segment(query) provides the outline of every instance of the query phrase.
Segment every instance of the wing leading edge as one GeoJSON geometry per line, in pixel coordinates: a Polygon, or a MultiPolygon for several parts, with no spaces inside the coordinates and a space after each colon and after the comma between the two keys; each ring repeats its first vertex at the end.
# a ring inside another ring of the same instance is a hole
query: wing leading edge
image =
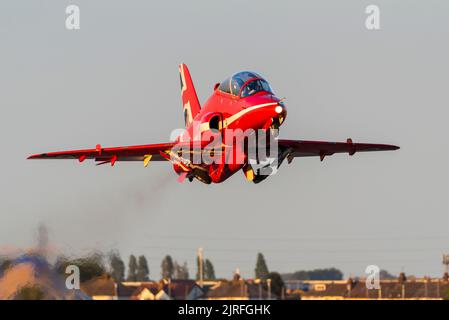
{"type": "Polygon", "coordinates": [[[102,148],[101,145],[97,145],[95,149],[74,150],[44,153],[32,155],[27,158],[30,159],[76,159],[80,162],[82,162],[86,159],[93,159],[100,162],[100,164],[109,163],[113,166],[116,161],[143,161],[145,166],[147,165],[149,161],[162,161],[167,159],[164,155],[172,149],[176,142],[167,143],[118,147],[102,148]]]}
{"type": "Polygon", "coordinates": [[[358,152],[385,151],[396,150],[400,148],[394,145],[362,143],[353,143],[350,138],[345,142],[335,142],[317,141],[295,140],[284,140],[282,139],[278,140],[278,144],[281,149],[287,151],[291,157],[300,157],[319,156],[321,161],[327,156],[337,153],[348,153],[349,155],[353,155],[358,152]]]}

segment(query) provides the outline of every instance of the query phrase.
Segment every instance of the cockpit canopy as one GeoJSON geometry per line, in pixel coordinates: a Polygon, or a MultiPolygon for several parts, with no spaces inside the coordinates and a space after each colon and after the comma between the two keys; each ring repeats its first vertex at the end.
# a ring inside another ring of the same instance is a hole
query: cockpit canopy
{"type": "Polygon", "coordinates": [[[247,71],[243,71],[235,74],[225,80],[219,85],[218,90],[236,96],[245,97],[250,96],[256,93],[261,92],[273,93],[273,92],[268,82],[255,72],[247,71]]]}

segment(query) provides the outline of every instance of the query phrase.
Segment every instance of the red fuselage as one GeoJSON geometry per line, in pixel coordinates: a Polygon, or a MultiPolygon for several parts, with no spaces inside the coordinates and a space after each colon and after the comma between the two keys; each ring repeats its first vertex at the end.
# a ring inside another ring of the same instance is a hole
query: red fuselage
{"type": "MultiPolygon", "coordinates": [[[[241,85],[239,91],[234,94],[225,92],[217,84],[214,89],[214,92],[202,107],[200,112],[193,118],[193,122],[186,127],[186,131],[177,140],[185,142],[197,139],[202,140],[205,134],[211,135],[210,129],[217,129],[219,134],[225,136],[227,130],[239,130],[246,131],[247,129],[260,130],[265,130],[282,125],[287,113],[285,106],[279,98],[275,94],[270,91],[261,90],[247,95],[242,93],[245,88],[249,83],[253,83],[259,79],[266,81],[261,78],[254,77],[249,79],[241,85]]],[[[224,160],[222,164],[200,164],[207,171],[212,183],[218,183],[224,181],[247,164],[247,159],[242,163],[227,163],[224,160]]],[[[181,174],[187,170],[175,164],[174,168],[177,173],[181,174]]],[[[226,145],[223,148],[223,155],[228,152],[226,145]]]]}

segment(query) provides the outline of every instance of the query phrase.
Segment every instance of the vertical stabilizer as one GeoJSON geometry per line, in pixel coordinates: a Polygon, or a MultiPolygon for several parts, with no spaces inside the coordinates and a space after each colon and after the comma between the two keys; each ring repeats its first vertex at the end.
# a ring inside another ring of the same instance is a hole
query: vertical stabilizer
{"type": "Polygon", "coordinates": [[[180,74],[181,90],[183,109],[184,116],[185,122],[186,127],[190,125],[195,117],[200,112],[201,108],[195,89],[193,83],[189,70],[185,64],[181,64],[179,67],[180,74]]]}

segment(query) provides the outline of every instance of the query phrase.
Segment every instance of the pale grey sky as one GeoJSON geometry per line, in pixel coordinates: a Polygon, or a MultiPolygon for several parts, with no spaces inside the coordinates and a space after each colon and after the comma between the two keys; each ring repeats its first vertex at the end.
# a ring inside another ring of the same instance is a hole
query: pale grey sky
{"type": "Polygon", "coordinates": [[[49,227],[52,245],[64,252],[73,254],[93,249],[119,249],[126,261],[130,253],[148,256],[152,277],[159,277],[161,260],[167,252],[180,262],[187,261],[194,276],[195,252],[200,245],[215,266],[218,276],[229,277],[237,266],[245,277],[253,276],[256,254],[263,251],[270,269],[282,272],[334,266],[343,270],[346,275],[362,275],[367,265],[376,264],[390,271],[439,276],[442,272],[441,253],[449,251],[447,182],[449,177],[448,109],[449,39],[449,3],[445,1],[231,1],[0,1],[0,98],[1,114],[0,247],[31,247],[36,227],[41,221],[49,227]],[[241,173],[222,184],[207,186],[198,182],[179,184],[169,163],[153,163],[146,169],[139,163],[118,163],[114,168],[72,161],[26,161],[27,154],[85,147],[143,144],[168,141],[170,131],[183,125],[177,64],[188,63],[201,103],[212,93],[213,84],[242,69],[256,70],[266,76],[279,96],[287,96],[288,117],[280,132],[283,138],[328,140],[391,143],[402,147],[396,152],[333,156],[320,163],[318,159],[295,159],[291,165],[283,165],[279,173],[257,186],[247,182],[241,173]],[[366,5],[377,4],[381,10],[381,31],[367,31],[364,26],[366,5]],[[65,30],[65,6],[76,3],[81,8],[81,30],[65,30]]]}

